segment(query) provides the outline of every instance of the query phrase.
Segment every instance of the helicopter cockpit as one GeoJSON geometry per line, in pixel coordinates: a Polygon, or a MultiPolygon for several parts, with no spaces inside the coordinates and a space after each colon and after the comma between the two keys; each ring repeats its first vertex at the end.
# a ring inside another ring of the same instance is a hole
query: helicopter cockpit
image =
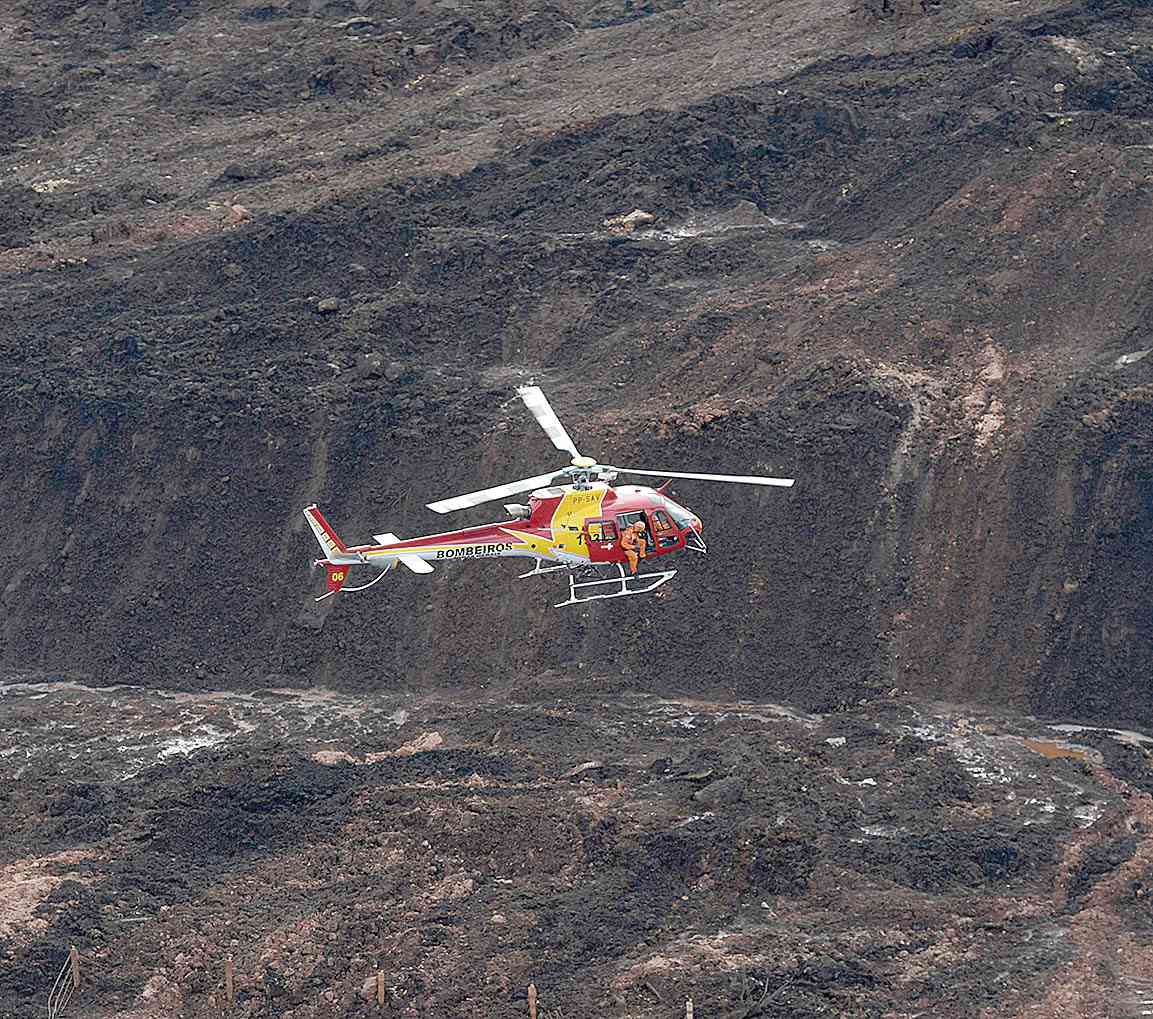
{"type": "Polygon", "coordinates": [[[699,517],[664,494],[662,498],[663,505],[676,525],[683,533],[686,548],[702,552],[708,551],[702,536],[703,525],[699,517]]]}

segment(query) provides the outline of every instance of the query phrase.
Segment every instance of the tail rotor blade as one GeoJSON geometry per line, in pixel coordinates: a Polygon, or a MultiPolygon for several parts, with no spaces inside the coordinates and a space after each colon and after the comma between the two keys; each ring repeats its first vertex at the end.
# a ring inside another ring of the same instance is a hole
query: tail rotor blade
{"type": "Polygon", "coordinates": [[[559,474],[563,473],[564,467],[560,470],[495,487],[427,504],[427,508],[435,512],[443,514],[497,500],[512,495],[546,486],[559,474]]]}
{"type": "Polygon", "coordinates": [[[530,387],[518,387],[517,391],[524,403],[549,437],[557,449],[570,453],[574,458],[580,455],[575,445],[556,415],[540,387],[532,386],[530,387]]]}
{"type": "Polygon", "coordinates": [[[711,481],[763,486],[792,487],[796,479],[759,476],[741,476],[665,471],[658,471],[616,467],[604,468],[619,473],[657,477],[711,481]]]}

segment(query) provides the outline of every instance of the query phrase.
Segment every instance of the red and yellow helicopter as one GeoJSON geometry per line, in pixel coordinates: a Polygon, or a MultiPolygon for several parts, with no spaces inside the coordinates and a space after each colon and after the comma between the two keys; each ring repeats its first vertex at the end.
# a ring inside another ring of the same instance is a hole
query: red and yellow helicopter
{"type": "Polygon", "coordinates": [[[660,471],[604,465],[580,453],[539,387],[531,386],[516,390],[558,450],[571,454],[570,465],[540,475],[428,504],[428,509],[445,514],[530,491],[528,505],[506,504],[509,520],[404,540],[391,533],[374,534],[375,544],[349,546],[343,543],[314,503],[303,511],[325,555],[313,564],[327,568],[327,592],[318,601],[338,593],[367,590],[398,564],[420,574],[433,572],[433,563],[504,557],[526,557],[535,560],[534,568],[517,579],[561,571],[568,573],[569,598],[556,606],[652,593],[672,578],[677,570],[629,573],[622,538],[626,529],[640,522],[647,561],[683,550],[706,552],[701,519],[665,494],[669,481],[657,488],[611,484],[620,474],[791,488],[795,479],[660,471]],[[367,584],[345,587],[353,566],[367,566],[380,572],[367,584]]]}

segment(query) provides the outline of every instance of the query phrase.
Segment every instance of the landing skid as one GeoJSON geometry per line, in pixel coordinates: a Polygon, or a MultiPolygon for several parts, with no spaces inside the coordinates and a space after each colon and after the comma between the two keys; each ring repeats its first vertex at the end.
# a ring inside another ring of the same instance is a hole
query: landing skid
{"type": "Polygon", "coordinates": [[[615,564],[619,576],[605,579],[577,581],[575,574],[570,571],[568,579],[570,592],[567,600],[556,604],[555,607],[560,607],[600,600],[650,594],[674,577],[678,571],[671,570],[635,575],[627,573],[621,565],[615,564]],[[593,589],[605,589],[599,593],[589,593],[593,589]]]}
{"type": "Polygon", "coordinates": [[[537,559],[535,563],[534,568],[530,571],[518,575],[518,579],[524,579],[572,568],[566,564],[560,564],[545,566],[543,564],[544,560],[537,559]]]}

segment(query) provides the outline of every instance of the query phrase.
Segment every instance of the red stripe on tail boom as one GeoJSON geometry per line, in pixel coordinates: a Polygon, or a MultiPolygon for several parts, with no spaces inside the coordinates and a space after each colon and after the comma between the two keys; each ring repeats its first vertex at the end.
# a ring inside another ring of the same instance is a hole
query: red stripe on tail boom
{"type": "Polygon", "coordinates": [[[328,537],[330,538],[335,545],[337,550],[342,553],[346,552],[347,548],[335,532],[322,513],[318,508],[312,508],[311,512],[314,518],[328,537]]]}

